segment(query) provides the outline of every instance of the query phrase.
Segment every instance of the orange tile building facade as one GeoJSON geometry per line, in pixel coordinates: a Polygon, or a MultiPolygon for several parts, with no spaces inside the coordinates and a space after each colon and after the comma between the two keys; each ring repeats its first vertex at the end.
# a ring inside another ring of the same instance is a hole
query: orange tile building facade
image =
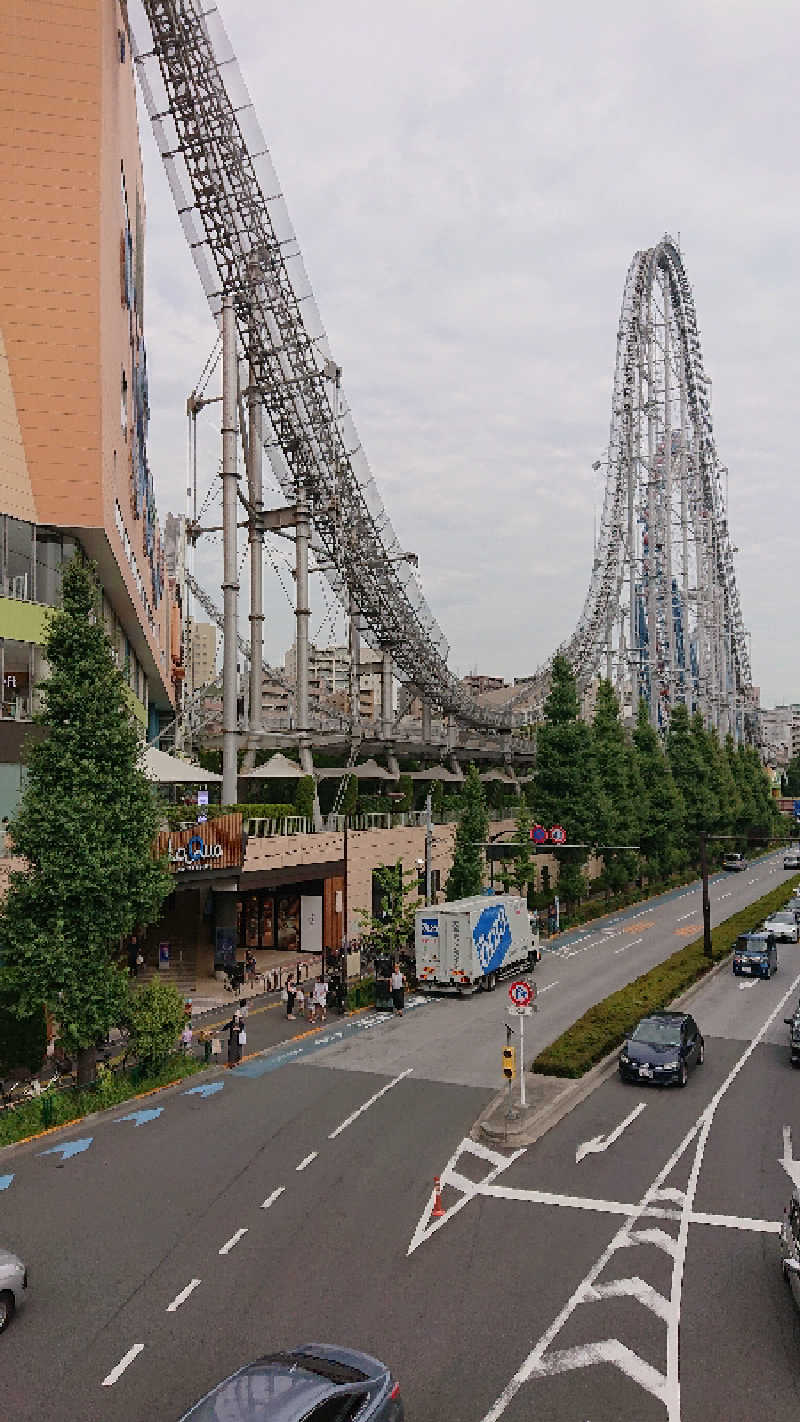
{"type": "Polygon", "coordinates": [[[127,678],[134,712],[151,731],[170,710],[183,672],[178,620],[166,568],[146,449],[148,414],[147,367],[143,335],[144,201],[133,66],[124,10],[117,0],[0,0],[0,670],[3,690],[0,741],[4,719],[24,719],[33,709],[47,609],[59,601],[60,565],[78,543],[98,566],[106,623],[127,678]]]}

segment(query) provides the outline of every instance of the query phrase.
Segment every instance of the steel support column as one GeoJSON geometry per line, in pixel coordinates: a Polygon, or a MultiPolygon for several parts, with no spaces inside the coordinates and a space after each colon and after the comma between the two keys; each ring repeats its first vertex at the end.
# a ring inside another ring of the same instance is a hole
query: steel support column
{"type": "Polygon", "coordinates": [[[250,367],[248,382],[248,488],[250,507],[249,532],[250,556],[250,667],[249,690],[249,730],[258,733],[262,728],[263,692],[263,558],[262,553],[263,535],[260,517],[263,510],[262,456],[263,452],[263,408],[260,392],[256,384],[254,370],[250,367]]]}
{"type": "Polygon", "coordinates": [[[223,299],[223,323],[222,376],[223,382],[222,427],[223,541],[223,729],[222,800],[225,805],[237,803],[237,759],[238,737],[237,702],[238,686],[237,656],[238,608],[237,525],[237,336],[233,297],[227,292],[223,299]]]}

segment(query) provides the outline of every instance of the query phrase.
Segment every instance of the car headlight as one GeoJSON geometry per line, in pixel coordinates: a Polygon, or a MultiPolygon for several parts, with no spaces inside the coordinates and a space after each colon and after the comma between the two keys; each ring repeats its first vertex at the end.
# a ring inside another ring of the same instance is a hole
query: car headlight
{"type": "Polygon", "coordinates": [[[620,1054],[620,1062],[626,1065],[631,1064],[631,1059],[629,1055],[628,1056],[624,1050],[620,1054]]]}
{"type": "Polygon", "coordinates": [[[674,1070],[678,1069],[680,1065],[680,1061],[676,1058],[675,1060],[664,1063],[664,1070],[674,1070]]]}

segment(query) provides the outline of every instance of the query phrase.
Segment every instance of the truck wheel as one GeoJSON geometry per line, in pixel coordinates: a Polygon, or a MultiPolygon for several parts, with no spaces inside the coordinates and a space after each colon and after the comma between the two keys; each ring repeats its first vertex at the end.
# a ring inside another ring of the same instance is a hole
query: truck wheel
{"type": "Polygon", "coordinates": [[[489,973],[483,980],[484,991],[491,992],[496,988],[496,973],[489,973]]]}

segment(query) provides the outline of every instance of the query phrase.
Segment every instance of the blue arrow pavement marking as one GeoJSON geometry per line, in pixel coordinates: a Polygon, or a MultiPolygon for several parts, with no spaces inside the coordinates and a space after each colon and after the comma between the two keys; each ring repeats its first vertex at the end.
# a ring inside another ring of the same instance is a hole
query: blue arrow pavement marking
{"type": "Polygon", "coordinates": [[[157,1118],[162,1114],[163,1108],[155,1108],[145,1109],[136,1111],[117,1120],[117,1123],[129,1121],[133,1121],[137,1127],[145,1123],[157,1118]]]}
{"type": "Polygon", "coordinates": [[[39,1153],[41,1156],[61,1153],[63,1161],[87,1150],[93,1142],[93,1138],[89,1137],[62,1143],[39,1153]]]}
{"type": "Polygon", "coordinates": [[[8,1174],[6,1175],[0,1176],[0,1191],[7,1189],[11,1184],[14,1178],[14,1174],[8,1174]]]}
{"type": "Polygon", "coordinates": [[[224,1086],[224,1082],[219,1082],[210,1084],[200,1085],[181,1093],[187,1095],[199,1095],[204,1098],[223,1090],[224,1086]]]}

